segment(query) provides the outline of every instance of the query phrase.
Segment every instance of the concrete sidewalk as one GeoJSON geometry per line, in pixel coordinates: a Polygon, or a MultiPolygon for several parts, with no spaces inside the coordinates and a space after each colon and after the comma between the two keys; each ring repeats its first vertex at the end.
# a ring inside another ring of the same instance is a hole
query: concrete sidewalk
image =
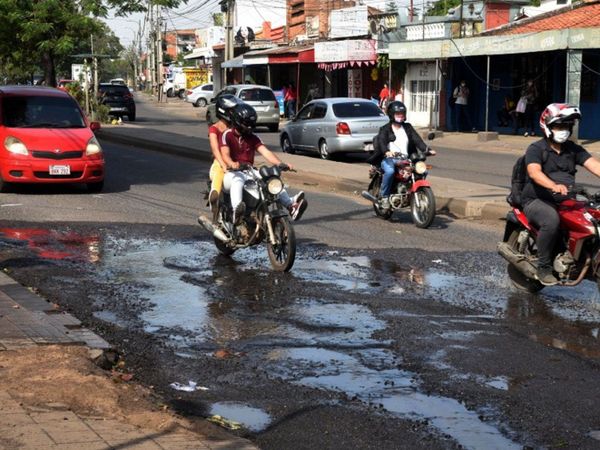
{"type": "MultiPolygon", "coordinates": [[[[163,123],[155,121],[128,123],[116,126],[106,125],[96,134],[100,139],[119,143],[139,146],[152,150],[208,161],[212,159],[206,135],[203,135],[195,120],[189,120],[183,123],[177,123],[176,129],[167,122],[163,123]]],[[[304,156],[284,154],[279,156],[287,162],[291,163],[298,173],[286,173],[285,178],[294,188],[322,192],[349,194],[359,197],[369,183],[367,165],[324,160],[304,156]]],[[[509,208],[505,200],[508,190],[494,186],[445,178],[430,176],[429,180],[434,190],[438,209],[459,217],[494,219],[504,218],[509,208]]],[[[442,137],[435,141],[436,146],[443,147],[467,149],[475,151],[500,151],[522,153],[526,145],[535,139],[513,136],[499,142],[493,141],[482,143],[477,141],[477,135],[468,133],[445,133],[442,137]],[[519,143],[520,149],[513,150],[519,143]]],[[[191,105],[179,103],[158,104],[143,98],[139,101],[145,107],[154,109],[162,114],[167,110],[180,117],[194,118],[199,121],[202,114],[188,109],[180,109],[191,105]]]]}
{"type": "MultiPolygon", "coordinates": [[[[75,383],[86,397],[90,388],[96,390],[108,401],[108,389],[114,389],[113,396],[120,397],[135,390],[135,402],[146,394],[144,388],[129,384],[112,387],[111,374],[93,365],[85,349],[95,349],[97,353],[110,347],[106,341],[82,326],[81,322],[17,283],[0,271],[0,380],[0,450],[24,449],[29,450],[129,449],[151,450],[182,449],[256,449],[250,442],[217,429],[206,435],[195,431],[191,425],[169,413],[152,411],[147,414],[161,414],[170,424],[161,428],[144,422],[144,426],[131,422],[124,417],[98,413],[88,414],[78,412],[78,408],[53,392],[65,387],[60,383],[75,383]],[[69,366],[71,361],[77,361],[79,367],[83,367],[83,373],[66,381],[58,375],[59,366],[69,366]],[[16,380],[13,372],[21,359],[33,359],[34,371],[28,370],[16,380]],[[50,396],[58,397],[56,401],[46,402],[39,400],[40,385],[49,386],[50,396]],[[56,362],[51,356],[49,370],[42,374],[42,355],[56,354],[56,362]],[[19,382],[29,376],[25,389],[19,382]],[[14,386],[22,386],[18,391],[14,386]]],[[[146,400],[144,411],[160,409],[146,400]]],[[[72,385],[64,388],[71,391],[78,387],[72,385]]]]}

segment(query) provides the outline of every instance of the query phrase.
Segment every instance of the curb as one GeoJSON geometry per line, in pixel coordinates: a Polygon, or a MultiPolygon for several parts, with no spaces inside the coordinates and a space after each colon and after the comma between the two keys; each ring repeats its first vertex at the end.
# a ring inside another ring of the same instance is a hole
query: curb
{"type": "MultiPolygon", "coordinates": [[[[508,205],[503,201],[491,201],[487,202],[465,198],[440,196],[436,194],[436,200],[437,210],[447,212],[459,218],[472,218],[490,220],[504,219],[509,210],[508,205]]],[[[150,150],[194,159],[208,162],[212,162],[212,153],[180,145],[169,144],[168,146],[159,142],[132,136],[126,136],[101,130],[96,131],[97,137],[108,141],[128,145],[137,146],[141,145],[150,150]]],[[[300,174],[287,173],[286,178],[293,181],[298,186],[307,186],[311,187],[320,186],[334,192],[349,194],[360,197],[360,192],[365,189],[366,183],[351,179],[329,177],[304,173],[300,174]]]]}

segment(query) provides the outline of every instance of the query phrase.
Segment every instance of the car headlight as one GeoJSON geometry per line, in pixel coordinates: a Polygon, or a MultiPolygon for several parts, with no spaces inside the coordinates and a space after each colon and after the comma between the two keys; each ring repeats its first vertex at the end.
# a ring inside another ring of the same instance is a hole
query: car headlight
{"type": "Polygon", "coordinates": [[[426,172],[427,170],[427,166],[425,162],[421,161],[420,161],[415,164],[415,172],[420,175],[426,172]]]}
{"type": "Polygon", "coordinates": [[[101,147],[99,143],[95,137],[92,137],[88,142],[86,148],[86,156],[88,156],[101,153],[102,151],[101,147]]]}
{"type": "Polygon", "coordinates": [[[4,144],[5,147],[10,153],[24,155],[28,155],[28,151],[26,146],[17,138],[9,136],[5,139],[4,144]]]}
{"type": "Polygon", "coordinates": [[[277,178],[272,178],[267,182],[267,186],[268,192],[272,195],[278,195],[283,189],[283,183],[281,179],[277,178]]]}

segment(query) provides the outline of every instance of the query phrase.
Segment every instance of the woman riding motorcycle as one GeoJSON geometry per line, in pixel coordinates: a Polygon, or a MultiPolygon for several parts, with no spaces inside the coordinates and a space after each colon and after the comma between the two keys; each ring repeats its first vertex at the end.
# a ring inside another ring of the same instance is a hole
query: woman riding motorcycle
{"type": "Polygon", "coordinates": [[[366,161],[375,166],[380,166],[384,173],[382,183],[380,197],[380,202],[382,210],[388,210],[391,206],[389,200],[393,182],[396,164],[400,160],[409,157],[412,153],[422,152],[428,155],[436,154],[433,150],[429,149],[410,123],[406,122],[406,107],[401,101],[392,101],[387,108],[387,112],[390,122],[380,128],[378,133],[373,141],[374,148],[374,152],[366,161]]]}

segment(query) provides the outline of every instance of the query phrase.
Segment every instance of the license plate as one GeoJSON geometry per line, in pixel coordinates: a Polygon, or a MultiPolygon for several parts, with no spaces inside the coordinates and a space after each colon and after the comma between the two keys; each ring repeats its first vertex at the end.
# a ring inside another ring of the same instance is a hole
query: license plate
{"type": "Polygon", "coordinates": [[[110,108],[110,112],[121,112],[126,111],[126,108],[122,107],[112,107],[114,108],[110,108]]]}
{"type": "Polygon", "coordinates": [[[68,165],[52,165],[50,166],[49,167],[49,174],[52,175],[70,175],[70,166],[68,165]]]}
{"type": "Polygon", "coordinates": [[[365,144],[364,146],[364,150],[367,151],[373,151],[374,149],[373,144],[365,144]]]}
{"type": "Polygon", "coordinates": [[[253,108],[257,111],[267,111],[268,107],[266,106],[256,106],[253,108]]]}

